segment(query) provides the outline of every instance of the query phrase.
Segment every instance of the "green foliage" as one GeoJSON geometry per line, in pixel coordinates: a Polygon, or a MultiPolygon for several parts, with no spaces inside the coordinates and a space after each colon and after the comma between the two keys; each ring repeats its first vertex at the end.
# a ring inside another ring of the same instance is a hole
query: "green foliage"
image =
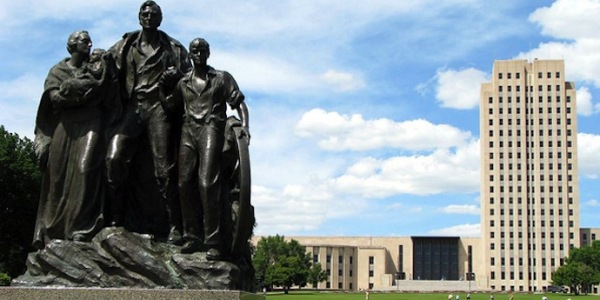
{"type": "Polygon", "coordinates": [[[313,265],[309,272],[308,278],[308,282],[312,283],[314,285],[327,279],[327,272],[323,270],[321,264],[317,262],[317,263],[313,264],[313,265]]]}
{"type": "Polygon", "coordinates": [[[571,250],[570,255],[565,261],[565,265],[558,268],[552,275],[552,281],[554,285],[558,285],[569,286],[571,291],[577,294],[581,291],[587,294],[591,285],[600,284],[600,241],[594,241],[591,246],[585,246],[581,248],[575,248],[571,250]]]}
{"type": "Polygon", "coordinates": [[[5,273],[0,273],[0,286],[9,286],[11,281],[11,279],[9,275],[5,273]]]}
{"type": "Polygon", "coordinates": [[[262,281],[264,285],[271,286],[282,286],[286,292],[292,286],[305,287],[311,275],[311,269],[312,265],[310,255],[305,252],[305,247],[301,245],[295,240],[287,242],[283,236],[276,235],[276,236],[263,237],[258,243],[256,249],[253,259],[253,263],[256,271],[257,278],[262,281]]]}
{"type": "Polygon", "coordinates": [[[8,133],[3,126],[0,126],[0,258],[0,272],[5,272],[10,276],[15,277],[24,272],[27,253],[32,250],[30,246],[32,238],[40,189],[41,173],[38,168],[32,141],[26,138],[21,138],[16,134],[8,133]]]}

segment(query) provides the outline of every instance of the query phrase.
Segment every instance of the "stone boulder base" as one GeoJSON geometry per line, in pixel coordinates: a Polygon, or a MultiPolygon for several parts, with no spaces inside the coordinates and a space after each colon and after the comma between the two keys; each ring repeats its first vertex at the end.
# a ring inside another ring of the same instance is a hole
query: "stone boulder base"
{"type": "Polygon", "coordinates": [[[43,287],[84,287],[107,288],[121,287],[134,288],[196,289],[211,290],[241,290],[241,271],[237,265],[224,261],[208,261],[203,253],[181,254],[178,246],[153,241],[151,236],[129,232],[123,228],[104,228],[91,242],[80,242],[64,240],[55,240],[46,245],[45,249],[29,254],[27,261],[27,270],[25,274],[13,280],[12,286],[43,287]]]}

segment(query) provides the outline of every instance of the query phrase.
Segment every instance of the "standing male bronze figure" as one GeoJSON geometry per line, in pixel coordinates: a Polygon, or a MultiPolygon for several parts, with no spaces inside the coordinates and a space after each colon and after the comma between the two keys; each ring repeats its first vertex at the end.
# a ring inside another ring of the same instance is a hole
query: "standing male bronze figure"
{"type": "Polygon", "coordinates": [[[167,210],[170,228],[168,241],[176,244],[181,242],[180,228],[181,224],[180,208],[175,180],[175,170],[178,135],[173,133],[180,125],[175,125],[180,117],[167,115],[160,103],[159,85],[164,73],[169,69],[181,74],[188,72],[191,67],[186,49],[177,41],[158,29],[162,19],[161,7],[153,1],[146,1],[140,7],[139,20],[142,30],[128,33],[108,51],[114,56],[119,73],[124,102],[124,111],[122,119],[115,132],[110,144],[106,160],[109,186],[109,205],[112,216],[111,225],[122,225],[124,216],[124,185],[130,173],[131,163],[145,137],[150,147],[154,169],[154,176],[160,191],[160,197],[167,210]]]}
{"type": "Polygon", "coordinates": [[[193,70],[180,79],[174,90],[166,99],[165,106],[176,111],[183,106],[184,118],[179,155],[179,191],[182,208],[184,237],[185,243],[181,249],[181,253],[191,253],[205,250],[207,259],[212,260],[219,260],[222,254],[224,233],[221,227],[221,217],[223,213],[223,198],[221,194],[221,184],[223,179],[221,175],[222,155],[225,137],[227,103],[237,112],[242,124],[242,133],[249,138],[248,119],[248,110],[244,100],[244,96],[233,77],[226,71],[215,70],[206,63],[210,53],[208,41],[198,37],[190,43],[189,54],[193,64],[193,70]]]}

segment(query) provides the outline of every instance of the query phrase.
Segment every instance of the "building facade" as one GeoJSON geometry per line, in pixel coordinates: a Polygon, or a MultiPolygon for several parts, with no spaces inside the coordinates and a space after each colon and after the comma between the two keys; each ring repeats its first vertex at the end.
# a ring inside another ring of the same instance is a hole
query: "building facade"
{"type": "Polygon", "coordinates": [[[471,278],[474,290],[477,286],[477,273],[483,274],[481,255],[474,255],[481,252],[479,238],[439,237],[329,237],[289,236],[288,240],[294,239],[307,248],[306,252],[311,253],[314,263],[319,262],[328,275],[326,281],[308,287],[322,289],[361,290],[371,289],[382,290],[395,290],[400,281],[414,281],[461,282],[460,289],[465,291],[468,287],[468,273],[474,274],[471,278]]]}
{"type": "MultiPolygon", "coordinates": [[[[482,84],[480,92],[481,184],[481,238],[434,237],[288,237],[299,241],[328,274],[327,282],[319,283],[315,288],[352,290],[371,289],[389,289],[405,280],[424,281],[468,281],[470,291],[472,281],[475,289],[484,290],[530,292],[541,291],[551,284],[552,273],[561,266],[572,248],[586,246],[600,238],[600,229],[580,228],[578,182],[576,93],[574,83],[565,80],[564,60],[536,60],[532,61],[522,60],[494,61],[491,82],[482,84]]],[[[598,286],[591,291],[597,295],[598,286]]]]}
{"type": "Polygon", "coordinates": [[[581,228],[580,231],[580,244],[582,247],[585,246],[591,246],[591,244],[595,241],[600,239],[600,228],[581,228]]]}
{"type": "Polygon", "coordinates": [[[500,290],[529,291],[540,290],[549,284],[552,272],[562,264],[570,249],[579,245],[579,210],[577,148],[577,127],[575,89],[574,83],[565,81],[564,60],[509,60],[494,62],[491,82],[482,84],[480,101],[482,245],[490,288],[500,290]]]}

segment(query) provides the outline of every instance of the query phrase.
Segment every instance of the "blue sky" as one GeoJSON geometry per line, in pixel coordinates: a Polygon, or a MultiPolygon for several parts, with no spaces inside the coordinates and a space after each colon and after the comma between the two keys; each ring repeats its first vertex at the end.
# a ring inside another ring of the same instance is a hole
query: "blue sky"
{"type": "MultiPolygon", "coordinates": [[[[258,223],[255,233],[259,235],[362,235],[385,236],[435,235],[478,236],[480,231],[479,178],[479,85],[489,79],[494,60],[515,59],[565,59],[567,79],[575,82],[577,89],[581,227],[600,227],[600,126],[600,54],[600,1],[583,0],[532,1],[439,0],[367,1],[354,0],[189,1],[159,1],[164,15],[162,29],[186,45],[195,37],[205,37],[211,44],[210,64],[233,74],[246,96],[250,112],[253,199],[258,223]]],[[[1,0],[0,9],[0,122],[8,131],[32,138],[35,115],[45,76],[50,68],[67,54],[66,41],[70,32],[83,29],[89,31],[95,47],[108,48],[126,32],[138,29],[137,12],[142,1],[105,0],[101,1],[15,1],[1,0]]]]}

